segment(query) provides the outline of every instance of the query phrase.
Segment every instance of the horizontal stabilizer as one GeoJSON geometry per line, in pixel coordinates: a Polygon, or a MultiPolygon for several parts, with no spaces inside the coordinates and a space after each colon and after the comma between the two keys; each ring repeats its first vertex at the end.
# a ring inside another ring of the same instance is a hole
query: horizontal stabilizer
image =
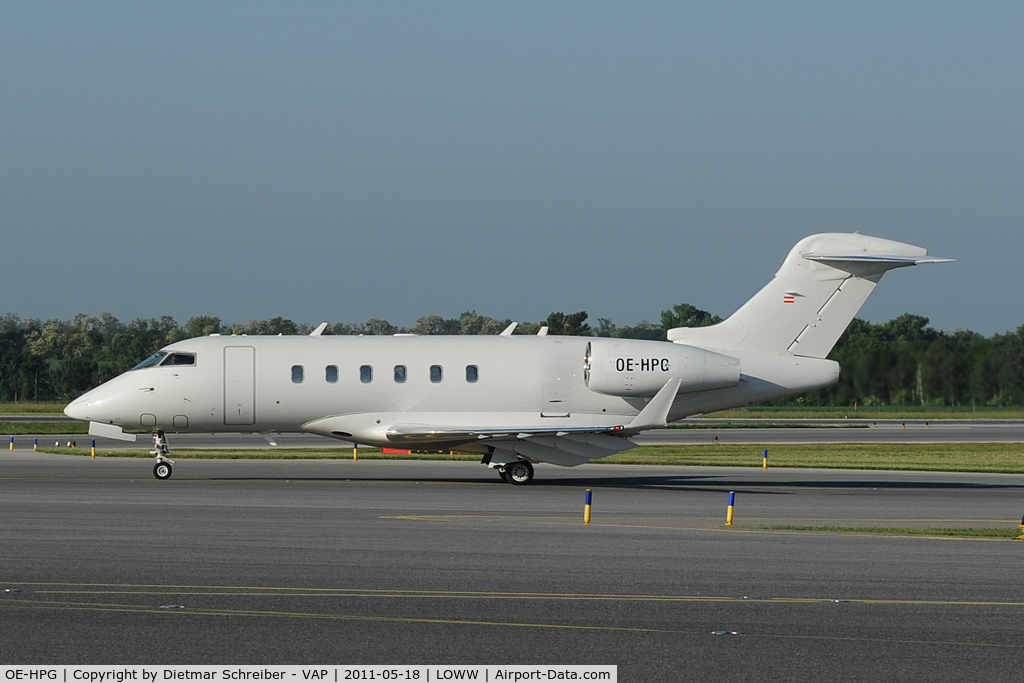
{"type": "Polygon", "coordinates": [[[933,257],[919,257],[894,255],[832,254],[804,253],[803,257],[808,260],[826,262],[869,263],[890,264],[892,268],[924,264],[952,262],[956,259],[933,257]]]}

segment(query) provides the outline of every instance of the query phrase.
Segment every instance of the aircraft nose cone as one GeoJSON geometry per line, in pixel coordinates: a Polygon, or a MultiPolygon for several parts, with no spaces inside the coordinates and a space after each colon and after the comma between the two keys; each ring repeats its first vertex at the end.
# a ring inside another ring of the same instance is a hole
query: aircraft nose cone
{"type": "Polygon", "coordinates": [[[79,420],[88,420],[87,411],[89,401],[82,397],[67,405],[64,410],[65,415],[71,418],[79,420]]]}

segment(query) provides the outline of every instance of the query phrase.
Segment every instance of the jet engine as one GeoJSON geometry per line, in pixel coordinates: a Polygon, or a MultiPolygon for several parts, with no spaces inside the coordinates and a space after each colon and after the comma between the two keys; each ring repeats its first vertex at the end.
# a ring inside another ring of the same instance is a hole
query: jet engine
{"type": "Polygon", "coordinates": [[[617,396],[653,396],[671,379],[680,378],[679,393],[704,391],[737,386],[740,379],[740,363],[738,359],[696,347],[672,343],[637,340],[597,339],[587,343],[584,361],[584,379],[587,386],[595,392],[617,396]]]}

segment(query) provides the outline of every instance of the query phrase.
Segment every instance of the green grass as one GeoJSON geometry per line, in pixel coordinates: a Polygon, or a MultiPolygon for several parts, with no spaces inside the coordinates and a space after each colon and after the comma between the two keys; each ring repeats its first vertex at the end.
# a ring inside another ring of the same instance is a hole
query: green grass
{"type": "Polygon", "coordinates": [[[904,419],[927,420],[950,419],[1024,419],[1024,407],[916,406],[829,407],[794,407],[751,406],[744,409],[727,410],[709,414],[704,417],[738,419],[842,419],[889,420],[904,419]]]}
{"type": "MultiPolygon", "coordinates": [[[[274,460],[323,459],[352,460],[352,450],[345,448],[324,449],[306,448],[246,449],[182,449],[172,449],[171,459],[251,459],[274,460]]],[[[376,449],[360,447],[358,453],[359,460],[428,460],[469,461],[478,462],[482,456],[473,454],[459,454],[453,455],[441,453],[401,454],[386,454],[376,449]]],[[[97,457],[153,458],[148,450],[105,450],[97,448],[97,457]]],[[[40,451],[47,453],[90,456],[90,444],[86,443],[75,449],[60,447],[40,447],[40,451]]]]}
{"type": "Polygon", "coordinates": [[[21,435],[68,434],[83,435],[88,433],[88,423],[82,422],[72,422],[28,422],[22,423],[0,422],[0,434],[7,437],[21,435]]]}
{"type": "MultiPolygon", "coordinates": [[[[806,444],[774,445],[769,448],[769,467],[942,471],[1024,473],[1024,445],[983,443],[969,444],[806,444]]],[[[613,464],[630,464],[761,467],[763,447],[755,445],[729,444],[674,446],[643,446],[595,462],[613,464]]]]}
{"type": "Polygon", "coordinates": [[[0,415],[62,415],[66,402],[47,402],[25,401],[19,401],[17,402],[0,402],[0,415]]]}
{"type": "Polygon", "coordinates": [[[736,417],[730,417],[728,422],[679,422],[668,424],[665,429],[713,429],[717,430],[726,429],[799,429],[803,428],[810,429],[867,429],[871,427],[864,423],[843,424],[836,426],[823,426],[811,423],[787,422],[776,421],[784,418],[752,418],[746,421],[732,422],[736,417]]]}
{"type": "Polygon", "coordinates": [[[834,526],[830,525],[814,526],[782,525],[766,525],[753,528],[771,531],[788,531],[839,534],[870,534],[906,536],[911,535],[974,538],[1016,538],[1020,536],[1020,528],[972,527],[957,527],[945,528],[923,527],[884,527],[834,526]]]}
{"type": "MultiPolygon", "coordinates": [[[[834,468],[855,469],[1011,473],[1024,473],[1024,444],[801,444],[772,446],[769,450],[769,467],[774,468],[834,468]]],[[[762,467],[762,447],[750,445],[717,445],[644,446],[593,462],[602,464],[762,467]]],[[[351,449],[278,449],[174,449],[171,458],[242,459],[351,459],[351,449]]],[[[479,461],[480,455],[414,454],[385,454],[375,449],[359,448],[359,459],[479,461]]],[[[148,450],[113,451],[98,449],[97,455],[115,457],[151,457],[148,450]]],[[[89,443],[83,443],[76,449],[45,447],[44,452],[80,455],[89,455],[89,443]]]]}

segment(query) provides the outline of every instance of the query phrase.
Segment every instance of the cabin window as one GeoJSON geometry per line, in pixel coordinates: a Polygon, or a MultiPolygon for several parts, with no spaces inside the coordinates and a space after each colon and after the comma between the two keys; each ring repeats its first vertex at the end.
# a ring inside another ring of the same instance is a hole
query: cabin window
{"type": "Polygon", "coordinates": [[[293,365],[291,368],[291,378],[293,383],[302,383],[304,378],[304,370],[303,366],[299,365],[293,365]]]}
{"type": "Polygon", "coordinates": [[[368,383],[372,382],[373,373],[372,366],[366,365],[360,366],[360,381],[363,383],[368,383]]]}
{"type": "Polygon", "coordinates": [[[171,352],[167,356],[160,364],[162,366],[195,366],[196,358],[194,354],[175,352],[171,352]]]}
{"type": "Polygon", "coordinates": [[[407,367],[403,365],[396,365],[394,368],[394,381],[397,383],[402,383],[406,382],[407,376],[407,367]]]}
{"type": "Polygon", "coordinates": [[[474,365],[467,365],[466,368],[466,381],[470,383],[474,383],[478,381],[479,377],[479,371],[478,366],[474,365]]]}
{"type": "Polygon", "coordinates": [[[334,365],[326,366],[325,373],[325,378],[328,383],[337,383],[339,375],[338,367],[334,365]]]}
{"type": "Polygon", "coordinates": [[[443,376],[443,371],[442,366],[438,365],[431,365],[430,368],[430,381],[434,383],[441,383],[443,376]]]}

